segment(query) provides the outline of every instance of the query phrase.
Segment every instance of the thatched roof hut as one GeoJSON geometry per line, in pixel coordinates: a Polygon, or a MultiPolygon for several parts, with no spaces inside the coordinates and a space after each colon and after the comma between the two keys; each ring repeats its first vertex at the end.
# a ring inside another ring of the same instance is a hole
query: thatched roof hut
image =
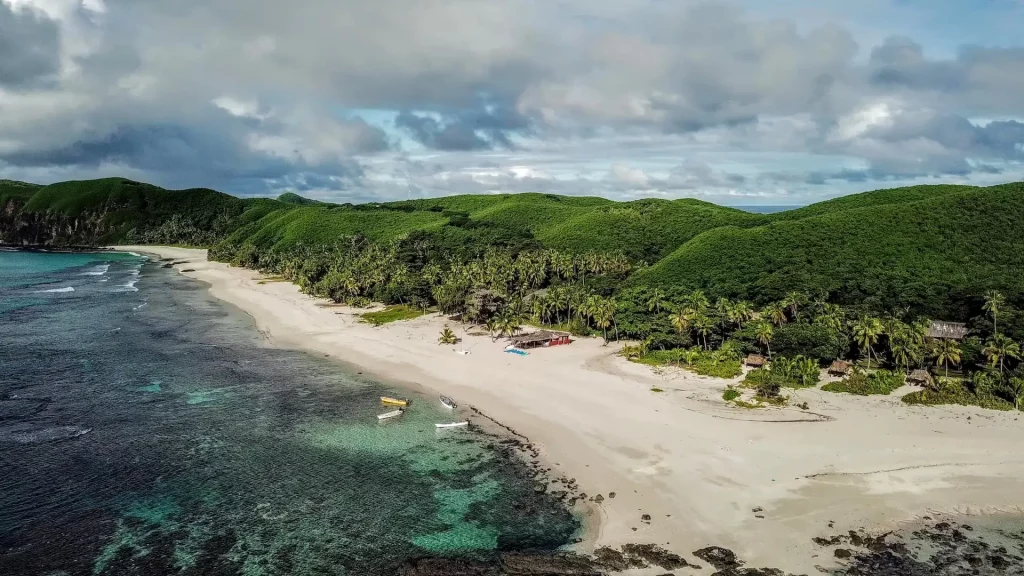
{"type": "Polygon", "coordinates": [[[524,348],[543,347],[567,344],[571,343],[570,333],[545,330],[540,330],[535,332],[514,337],[511,340],[512,345],[518,348],[524,348]]]}
{"type": "Polygon", "coordinates": [[[918,369],[913,371],[906,377],[906,383],[921,386],[926,386],[932,382],[932,377],[925,369],[918,369]]]}
{"type": "Polygon", "coordinates": [[[928,329],[927,334],[928,338],[961,340],[968,334],[968,329],[964,323],[949,322],[941,321],[932,321],[928,329]]]}
{"type": "Polygon", "coordinates": [[[834,376],[845,376],[849,375],[852,369],[852,364],[848,362],[840,360],[836,360],[828,367],[828,374],[834,376]]]}
{"type": "Polygon", "coordinates": [[[746,357],[744,363],[745,365],[754,368],[761,368],[768,362],[764,356],[756,354],[751,354],[746,357]]]}

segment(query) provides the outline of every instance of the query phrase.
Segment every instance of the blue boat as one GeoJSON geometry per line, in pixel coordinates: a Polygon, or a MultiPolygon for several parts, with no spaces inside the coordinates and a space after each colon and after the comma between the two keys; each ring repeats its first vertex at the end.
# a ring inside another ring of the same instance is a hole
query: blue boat
{"type": "Polygon", "coordinates": [[[512,346],[507,346],[504,351],[508,353],[518,354],[516,355],[525,356],[529,353],[524,350],[519,349],[512,346]]]}

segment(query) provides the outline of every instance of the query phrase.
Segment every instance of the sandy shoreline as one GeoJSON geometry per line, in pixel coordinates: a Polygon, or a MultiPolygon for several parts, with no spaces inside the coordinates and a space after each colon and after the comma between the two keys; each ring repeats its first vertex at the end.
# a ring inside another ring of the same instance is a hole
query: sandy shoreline
{"type": "Polygon", "coordinates": [[[809,411],[794,409],[747,410],[727,407],[719,398],[726,382],[673,371],[658,373],[615,356],[615,346],[602,346],[600,339],[576,341],[569,346],[538,350],[525,358],[507,354],[487,336],[465,336],[465,346],[472,354],[462,356],[435,342],[444,320],[433,315],[377,328],[359,322],[350,308],[324,305],[285,282],[264,282],[256,272],[206,261],[205,251],[160,247],[119,247],[189,262],[176,267],[186,275],[209,283],[211,294],[249,313],[273,344],[327,354],[388,380],[416,383],[449,395],[531,438],[544,459],[591,497],[601,494],[604,502],[591,505],[586,548],[637,542],[658,544],[701,565],[689,552],[710,545],[729,547],[751,566],[770,566],[797,573],[815,573],[815,566],[834,567],[832,553],[812,543],[810,538],[864,528],[891,528],[917,521],[924,515],[1020,512],[1024,504],[1024,422],[1015,414],[960,407],[908,407],[896,397],[860,398],[811,390],[799,391],[798,399],[809,403],[809,411]]]}

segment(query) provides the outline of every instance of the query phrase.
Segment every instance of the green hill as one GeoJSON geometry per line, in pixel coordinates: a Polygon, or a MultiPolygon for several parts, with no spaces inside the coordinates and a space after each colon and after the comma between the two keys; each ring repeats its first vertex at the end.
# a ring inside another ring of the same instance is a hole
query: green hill
{"type": "Polygon", "coordinates": [[[284,204],[264,199],[241,199],[209,189],[170,190],[121,178],[110,178],[90,181],[72,181],[43,186],[28,185],[21,183],[0,185],[0,242],[12,244],[47,245],[99,245],[124,241],[206,244],[214,242],[242,223],[250,210],[260,213],[284,204]]]}
{"type": "Polygon", "coordinates": [[[711,230],[680,246],[669,256],[631,278],[631,285],[705,290],[711,295],[745,298],[761,303],[780,299],[793,290],[827,295],[842,304],[860,304],[876,310],[893,310],[908,307],[920,313],[936,316],[964,317],[966,303],[989,289],[1001,289],[1012,299],[1024,298],[1024,183],[989,188],[947,187],[940,189],[874,192],[805,209],[811,216],[799,219],[790,217],[752,228],[725,227],[711,230]]]}
{"type": "Polygon", "coordinates": [[[877,206],[901,204],[934,198],[948,194],[970,190],[977,187],[962,185],[921,185],[917,186],[878,190],[845,196],[826,201],[816,203],[805,207],[769,215],[773,221],[794,220],[814,216],[848,210],[877,206]]]}
{"type": "Polygon", "coordinates": [[[217,246],[213,256],[229,260],[243,248],[247,254],[285,254],[300,245],[328,245],[353,236],[376,242],[402,239],[416,262],[478,257],[489,247],[505,247],[513,251],[547,248],[569,253],[621,253],[633,261],[650,263],[626,280],[627,286],[680,290],[703,289],[712,297],[729,296],[765,303],[797,290],[829,295],[833,301],[882,309],[909,307],[921,313],[960,317],[986,289],[1002,289],[1012,300],[1024,298],[1024,183],[982,188],[966,186],[916,186],[852,195],[777,214],[759,215],[689,199],[616,202],[601,198],[530,194],[482,194],[355,205],[324,204],[289,193],[277,199],[241,199],[209,189],[171,190],[120,178],[41,185],[0,180],[0,242],[27,245],[99,245],[118,242],[166,243],[217,246]]]}
{"type": "Polygon", "coordinates": [[[306,198],[295,193],[290,192],[284,193],[278,196],[277,200],[283,203],[303,206],[312,205],[322,205],[326,203],[317,200],[306,198]]]}

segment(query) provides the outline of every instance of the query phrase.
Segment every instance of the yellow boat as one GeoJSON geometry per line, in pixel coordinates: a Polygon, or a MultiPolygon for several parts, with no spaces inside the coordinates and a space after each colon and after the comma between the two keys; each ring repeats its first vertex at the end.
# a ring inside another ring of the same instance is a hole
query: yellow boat
{"type": "Polygon", "coordinates": [[[408,400],[399,399],[383,396],[380,399],[382,404],[400,406],[404,407],[410,404],[408,400]]]}

